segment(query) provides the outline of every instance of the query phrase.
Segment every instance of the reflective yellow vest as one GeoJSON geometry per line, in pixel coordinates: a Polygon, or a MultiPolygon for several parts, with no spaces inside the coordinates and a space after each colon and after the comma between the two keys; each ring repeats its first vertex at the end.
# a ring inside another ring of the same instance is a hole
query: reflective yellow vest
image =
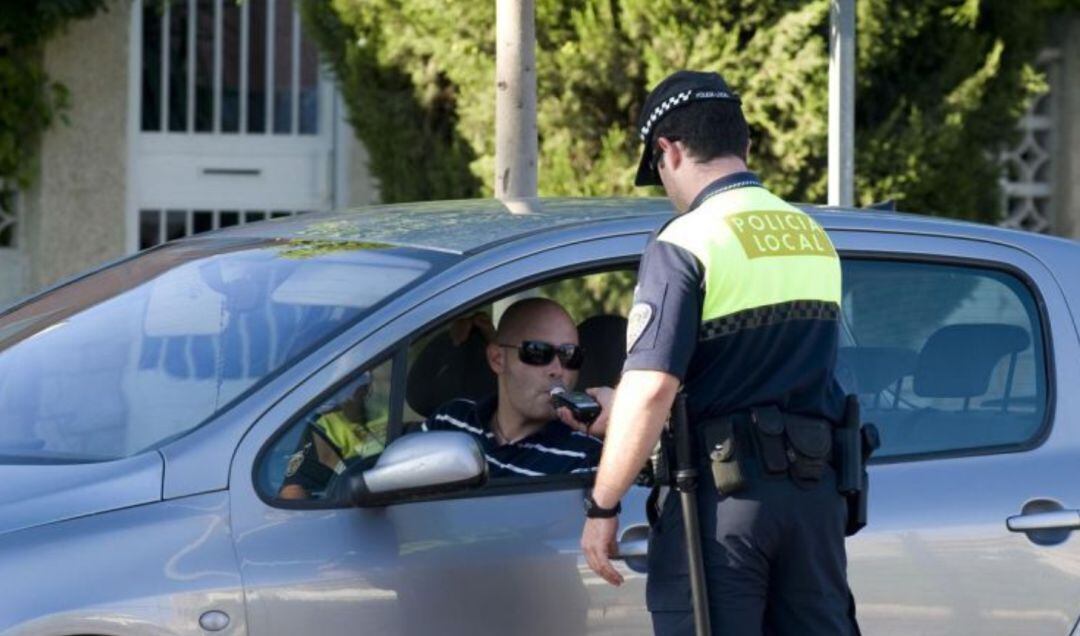
{"type": "Polygon", "coordinates": [[[349,459],[355,457],[368,457],[382,452],[384,447],[378,436],[385,440],[385,420],[381,423],[369,423],[370,432],[349,420],[339,409],[325,414],[318,418],[315,424],[336,448],[342,459],[349,459]]]}
{"type": "Polygon", "coordinates": [[[699,260],[704,269],[704,297],[699,338],[705,339],[730,334],[741,329],[777,323],[790,318],[836,318],[841,297],[841,267],[836,251],[824,230],[813,218],[761,187],[743,187],[714,194],[691,212],[676,218],[663,228],[657,238],[687,250],[699,260]]]}

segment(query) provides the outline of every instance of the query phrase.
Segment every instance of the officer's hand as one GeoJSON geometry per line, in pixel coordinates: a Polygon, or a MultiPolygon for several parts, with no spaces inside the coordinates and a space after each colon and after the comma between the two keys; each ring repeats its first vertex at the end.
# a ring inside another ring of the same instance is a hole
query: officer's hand
{"type": "Polygon", "coordinates": [[[616,540],[616,534],[618,527],[618,517],[586,519],[582,534],[581,545],[584,554],[591,569],[610,584],[617,586],[622,584],[623,578],[610,562],[610,556],[615,554],[617,549],[616,540]]]}
{"type": "Polygon", "coordinates": [[[576,420],[569,409],[562,407],[556,410],[558,418],[573,429],[593,436],[602,438],[605,434],[607,426],[614,393],[614,389],[607,387],[594,387],[585,389],[585,393],[594,398],[601,405],[601,412],[597,419],[589,425],[583,423],[576,420]]]}

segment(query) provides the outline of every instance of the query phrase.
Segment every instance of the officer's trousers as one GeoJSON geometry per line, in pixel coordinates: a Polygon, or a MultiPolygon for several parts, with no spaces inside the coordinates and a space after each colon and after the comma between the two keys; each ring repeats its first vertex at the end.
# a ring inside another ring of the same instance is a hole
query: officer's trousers
{"type": "MultiPolygon", "coordinates": [[[[726,636],[769,635],[850,635],[859,633],[854,614],[854,603],[847,583],[844,538],[846,511],[844,500],[836,491],[834,474],[830,468],[820,482],[806,490],[786,478],[753,478],[743,490],[731,496],[719,496],[706,469],[698,489],[699,515],[713,634],[726,636]]],[[[657,636],[693,635],[694,628],[681,507],[678,494],[673,492],[665,499],[658,523],[651,534],[648,557],[647,602],[657,636]]]]}

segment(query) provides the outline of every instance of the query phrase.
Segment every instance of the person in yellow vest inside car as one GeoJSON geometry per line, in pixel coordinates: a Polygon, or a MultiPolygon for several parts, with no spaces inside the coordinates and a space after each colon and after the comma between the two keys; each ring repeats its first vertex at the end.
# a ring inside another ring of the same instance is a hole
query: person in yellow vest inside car
{"type": "Polygon", "coordinates": [[[348,463],[376,456],[383,451],[387,433],[387,417],[372,418],[366,402],[371,388],[371,375],[365,372],[357,381],[348,397],[339,404],[332,404],[315,412],[303,433],[296,452],[291,455],[286,466],[285,478],[278,496],[284,499],[308,499],[324,490],[334,476],[342,472],[348,463]]]}

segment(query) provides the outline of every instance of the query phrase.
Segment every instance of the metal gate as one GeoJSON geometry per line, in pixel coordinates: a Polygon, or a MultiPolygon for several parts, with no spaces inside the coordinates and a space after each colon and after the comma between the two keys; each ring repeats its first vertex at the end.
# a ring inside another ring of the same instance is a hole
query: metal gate
{"type": "Polygon", "coordinates": [[[316,47],[302,32],[299,16],[292,0],[134,0],[132,23],[133,40],[131,77],[132,147],[129,175],[128,249],[143,249],[165,241],[217,228],[331,207],[334,202],[336,117],[334,88],[320,69],[316,47]]]}

